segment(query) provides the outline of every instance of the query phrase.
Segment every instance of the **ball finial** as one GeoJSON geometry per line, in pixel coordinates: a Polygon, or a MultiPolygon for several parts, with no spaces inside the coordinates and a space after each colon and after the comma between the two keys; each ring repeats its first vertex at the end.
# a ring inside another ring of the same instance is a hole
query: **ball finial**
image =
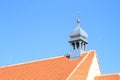
{"type": "Polygon", "coordinates": [[[77,19],[77,23],[80,23],[80,19],[77,19]]]}

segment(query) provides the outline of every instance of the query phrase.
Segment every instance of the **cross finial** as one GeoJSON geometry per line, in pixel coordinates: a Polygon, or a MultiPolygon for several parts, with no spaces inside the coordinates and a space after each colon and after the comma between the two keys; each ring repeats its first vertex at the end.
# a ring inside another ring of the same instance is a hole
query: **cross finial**
{"type": "Polygon", "coordinates": [[[78,12],[77,16],[77,20],[76,20],[79,25],[80,21],[80,13],[78,12]]]}

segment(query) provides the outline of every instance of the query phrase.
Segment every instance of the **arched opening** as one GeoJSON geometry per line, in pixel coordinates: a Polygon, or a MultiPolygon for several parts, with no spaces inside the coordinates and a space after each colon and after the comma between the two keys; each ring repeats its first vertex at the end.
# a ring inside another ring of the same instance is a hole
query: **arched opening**
{"type": "Polygon", "coordinates": [[[76,42],[76,46],[78,50],[79,48],[79,42],[76,42]]]}
{"type": "Polygon", "coordinates": [[[74,51],[75,49],[75,43],[74,42],[72,43],[73,49],[74,51]]]}

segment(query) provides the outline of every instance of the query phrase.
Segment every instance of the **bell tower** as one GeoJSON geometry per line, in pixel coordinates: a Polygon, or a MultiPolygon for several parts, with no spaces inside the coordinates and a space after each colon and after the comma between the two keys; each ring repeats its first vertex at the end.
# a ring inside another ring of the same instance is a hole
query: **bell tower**
{"type": "Polygon", "coordinates": [[[70,33],[70,38],[69,42],[71,46],[71,49],[69,54],[70,58],[70,59],[79,58],[82,52],[86,50],[86,45],[88,44],[87,40],[88,36],[86,32],[80,27],[80,19],[77,19],[77,25],[75,29],[70,33]]]}

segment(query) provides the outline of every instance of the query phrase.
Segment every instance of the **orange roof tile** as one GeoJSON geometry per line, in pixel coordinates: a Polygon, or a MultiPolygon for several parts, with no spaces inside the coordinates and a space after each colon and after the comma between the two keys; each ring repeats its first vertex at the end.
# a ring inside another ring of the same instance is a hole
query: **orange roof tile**
{"type": "MultiPolygon", "coordinates": [[[[81,61],[86,55],[88,53],[83,53],[85,54],[81,55],[81,57],[76,59],[71,60],[67,57],[60,57],[51,59],[43,60],[38,61],[24,64],[19,65],[11,66],[0,68],[0,80],[14,80],[12,79],[17,80],[65,80],[69,75],[81,61]]],[[[88,60],[85,61],[89,63],[87,64],[85,63],[82,64],[80,68],[82,71],[80,73],[84,72],[84,73],[87,73],[87,68],[85,67],[90,65],[89,64],[90,64],[88,60]],[[84,68],[86,69],[82,69],[83,68],[84,68]],[[85,72],[84,71],[82,70],[85,70],[85,72]]],[[[90,59],[88,58],[93,57],[91,55],[87,58],[90,59]]]]}
{"type": "Polygon", "coordinates": [[[93,58],[95,54],[95,51],[90,51],[89,50],[88,55],[84,56],[87,58],[84,58],[83,63],[81,60],[81,64],[80,62],[78,66],[76,69],[73,73],[68,79],[71,80],[76,80],[80,79],[83,80],[87,80],[87,78],[90,66],[92,62],[93,58]]]}
{"type": "MultiPolygon", "coordinates": [[[[0,70],[0,80],[14,80],[12,79],[17,80],[67,80],[65,79],[70,80],[76,80],[80,79],[83,80],[87,80],[88,75],[90,67],[93,62],[93,58],[94,58],[96,54],[95,51],[87,51],[89,52],[84,52],[81,56],[81,57],[76,59],[72,59],[72,60],[67,57],[63,56],[64,57],[53,58],[44,60],[34,61],[36,62],[31,62],[23,64],[20,64],[12,66],[1,67],[0,70]]],[[[116,74],[112,75],[103,75],[95,77],[95,80],[118,80],[118,77],[120,80],[120,75],[116,74]]]]}
{"type": "Polygon", "coordinates": [[[97,76],[96,75],[95,80],[120,80],[120,75],[118,74],[106,74],[108,75],[103,75],[97,76]]]}

